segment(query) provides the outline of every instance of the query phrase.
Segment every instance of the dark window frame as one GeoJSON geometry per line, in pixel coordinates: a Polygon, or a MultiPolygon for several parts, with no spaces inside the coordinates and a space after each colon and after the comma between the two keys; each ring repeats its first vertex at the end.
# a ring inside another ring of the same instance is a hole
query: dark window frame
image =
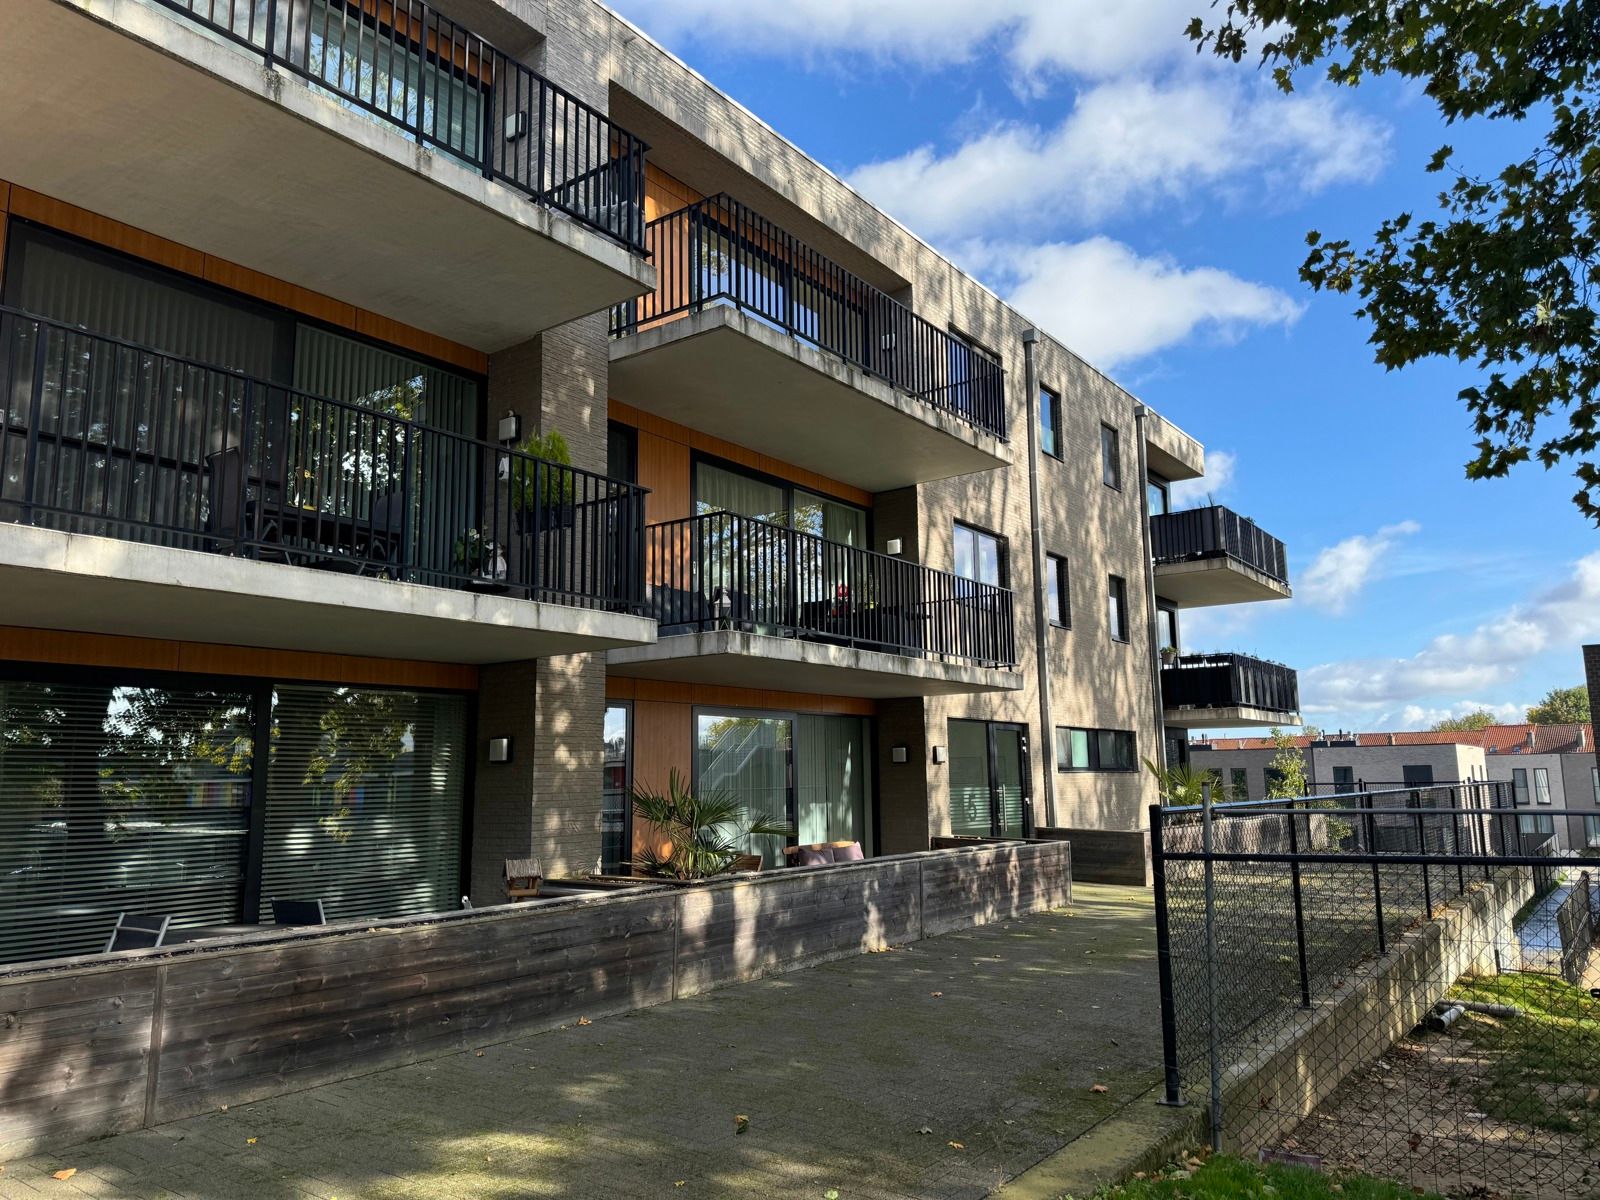
{"type": "Polygon", "coordinates": [[[1050,576],[1045,593],[1048,604],[1049,581],[1053,581],[1056,589],[1055,611],[1048,614],[1049,624],[1055,628],[1068,629],[1072,628],[1070,584],[1071,574],[1068,556],[1052,553],[1046,553],[1046,569],[1050,576]]]}
{"type": "Polygon", "coordinates": [[[1108,633],[1112,641],[1124,644],[1131,643],[1131,625],[1128,607],[1128,591],[1125,577],[1108,574],[1107,611],[1108,633]],[[1115,599],[1121,626],[1120,632],[1113,624],[1111,617],[1111,603],[1115,599]]]}
{"type": "Polygon", "coordinates": [[[1054,752],[1057,774],[1111,773],[1124,774],[1138,772],[1138,748],[1136,731],[1091,727],[1067,726],[1055,726],[1054,752]],[[1128,766],[1106,766],[1102,764],[1101,737],[1106,735],[1127,739],[1128,766]],[[1069,739],[1072,733],[1082,733],[1087,735],[1087,752],[1088,766],[1070,766],[1070,752],[1066,757],[1066,766],[1063,762],[1061,735],[1066,734],[1069,739]]]}
{"type": "Polygon", "coordinates": [[[1041,452],[1049,457],[1058,461],[1064,461],[1065,439],[1062,424],[1063,410],[1061,393],[1041,384],[1038,401],[1039,407],[1039,431],[1041,452]],[[1049,427],[1053,435],[1054,449],[1045,446],[1044,436],[1046,428],[1045,415],[1047,408],[1050,414],[1050,422],[1049,427]]]}
{"type": "MultiPolygon", "coordinates": [[[[1010,556],[1009,539],[1004,535],[992,530],[958,518],[952,520],[952,545],[951,572],[961,578],[968,578],[956,572],[954,564],[956,559],[954,539],[963,530],[969,531],[978,537],[991,539],[996,543],[998,574],[998,584],[990,585],[981,579],[971,578],[971,582],[1004,588],[1010,588],[1010,556]]],[[[976,555],[974,561],[975,567],[977,560],[976,555]]]]}
{"type": "Polygon", "coordinates": [[[1102,472],[1101,476],[1103,485],[1115,491],[1121,491],[1124,476],[1121,456],[1120,429],[1106,422],[1102,422],[1100,443],[1102,472]]]}

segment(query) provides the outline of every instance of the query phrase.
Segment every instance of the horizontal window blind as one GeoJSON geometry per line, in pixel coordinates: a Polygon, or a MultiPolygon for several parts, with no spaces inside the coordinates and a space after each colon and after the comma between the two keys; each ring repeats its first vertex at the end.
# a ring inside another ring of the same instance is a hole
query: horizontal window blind
{"type": "Polygon", "coordinates": [[[328,919],[393,917],[453,909],[458,901],[466,760],[466,699],[460,696],[397,691],[284,685],[275,689],[262,870],[261,920],[271,921],[271,899],[322,900],[328,919]]]}
{"type": "Polygon", "coordinates": [[[239,921],[251,795],[250,695],[246,692],[0,681],[0,962],[102,951],[120,912],[167,914],[176,927],[239,921]]]}

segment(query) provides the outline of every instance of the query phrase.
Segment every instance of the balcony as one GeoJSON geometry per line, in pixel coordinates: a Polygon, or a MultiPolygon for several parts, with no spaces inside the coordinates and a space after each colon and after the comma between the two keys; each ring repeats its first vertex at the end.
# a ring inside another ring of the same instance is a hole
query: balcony
{"type": "Polygon", "coordinates": [[[1171,726],[1204,728],[1300,725],[1297,673],[1289,667],[1236,653],[1181,656],[1161,668],[1164,719],[1171,726]]]}
{"type": "Polygon", "coordinates": [[[1284,543],[1263,532],[1254,522],[1218,505],[1151,516],[1151,539],[1157,595],[1186,608],[1290,598],[1291,594],[1284,543]]]}
{"type": "Polygon", "coordinates": [[[999,365],[734,200],[717,195],[653,221],[645,228],[645,244],[659,272],[657,290],[612,311],[611,395],[630,405],[873,492],[1007,465],[1004,377],[999,365]]]}
{"type": "Polygon", "coordinates": [[[0,308],[0,620],[8,625],[450,662],[494,662],[648,642],[655,632],[643,609],[643,491],[637,487],[404,419],[405,396],[392,396],[389,409],[344,403],[0,308]]]}
{"type": "Polygon", "coordinates": [[[488,352],[649,290],[655,275],[643,256],[644,144],[587,105],[416,0],[357,3],[338,0],[9,0],[0,7],[0,45],[29,47],[0,77],[0,178],[187,246],[488,352]]]}
{"type": "Polygon", "coordinates": [[[607,663],[613,675],[823,694],[884,698],[1012,690],[1018,687],[1011,592],[793,529],[725,512],[715,512],[646,528],[647,613],[658,621],[661,635],[656,645],[611,651],[607,663]]]}

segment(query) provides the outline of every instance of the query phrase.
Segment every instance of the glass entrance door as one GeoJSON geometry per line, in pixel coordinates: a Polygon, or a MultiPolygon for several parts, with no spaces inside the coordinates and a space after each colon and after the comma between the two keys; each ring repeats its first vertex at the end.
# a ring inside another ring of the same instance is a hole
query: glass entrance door
{"type": "Polygon", "coordinates": [[[952,834],[960,836],[1003,837],[1025,837],[1031,833],[1031,774],[1026,726],[1018,725],[952,719],[949,724],[950,766],[950,821],[952,834]]]}

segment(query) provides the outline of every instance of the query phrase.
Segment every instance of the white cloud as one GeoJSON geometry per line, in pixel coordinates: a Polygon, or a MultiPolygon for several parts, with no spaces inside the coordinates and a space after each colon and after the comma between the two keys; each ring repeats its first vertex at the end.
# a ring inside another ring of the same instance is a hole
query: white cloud
{"type": "Polygon", "coordinates": [[[1511,702],[1499,703],[1467,700],[1443,707],[1430,707],[1413,704],[1406,705],[1400,710],[1395,723],[1402,729],[1426,729],[1444,720],[1457,718],[1482,711],[1489,711],[1499,723],[1518,723],[1522,721],[1528,705],[1511,702]]]}
{"type": "Polygon", "coordinates": [[[1065,220],[1088,224],[1160,201],[1193,201],[1200,191],[1226,192],[1249,175],[1251,195],[1316,192],[1334,183],[1371,180],[1387,158],[1388,130],[1325,91],[1284,96],[1262,82],[1231,76],[1191,77],[1165,82],[1118,78],[1081,91],[1070,114],[1053,130],[1015,123],[999,123],[946,152],[925,144],[897,158],[863,165],[848,176],[855,187],[919,233],[934,238],[975,237],[1002,224],[1022,230],[1048,227],[1065,220]]]}
{"type": "Polygon", "coordinates": [[[668,39],[692,39],[708,46],[737,44],[743,53],[848,55],[922,66],[940,66],[1003,54],[1019,77],[1030,78],[1051,70],[1098,77],[1196,54],[1183,31],[1195,12],[1192,0],[1127,0],[1110,6],[1098,0],[882,0],[651,0],[618,5],[652,34],[668,39]]]}
{"type": "MultiPolygon", "coordinates": [[[[1531,658],[1559,646],[1577,646],[1600,635],[1600,551],[1577,560],[1568,579],[1526,601],[1512,606],[1464,634],[1446,634],[1435,638],[1417,654],[1403,658],[1373,658],[1318,665],[1299,673],[1306,711],[1395,709],[1420,701],[1491,693],[1515,681],[1531,658]]],[[[1468,702],[1451,700],[1451,708],[1468,702]]]]}
{"type": "Polygon", "coordinates": [[[1205,475],[1197,479],[1177,481],[1171,484],[1169,495],[1170,503],[1175,510],[1210,503],[1213,498],[1223,495],[1234,481],[1237,467],[1237,455],[1225,450],[1207,450],[1205,454],[1205,475]]]}
{"type": "Polygon", "coordinates": [[[1345,612],[1353,601],[1377,575],[1386,558],[1402,538],[1419,532],[1420,526],[1409,520],[1382,528],[1372,535],[1355,535],[1320,551],[1309,568],[1302,573],[1296,585],[1297,597],[1312,606],[1335,615],[1345,612]]]}
{"type": "Polygon", "coordinates": [[[1075,243],[967,243],[957,254],[964,264],[991,282],[1008,301],[1086,359],[1103,368],[1112,369],[1202,333],[1229,343],[1251,327],[1293,323],[1303,309],[1283,293],[1212,267],[1185,268],[1164,257],[1140,257],[1126,245],[1102,236],[1075,243]]]}

